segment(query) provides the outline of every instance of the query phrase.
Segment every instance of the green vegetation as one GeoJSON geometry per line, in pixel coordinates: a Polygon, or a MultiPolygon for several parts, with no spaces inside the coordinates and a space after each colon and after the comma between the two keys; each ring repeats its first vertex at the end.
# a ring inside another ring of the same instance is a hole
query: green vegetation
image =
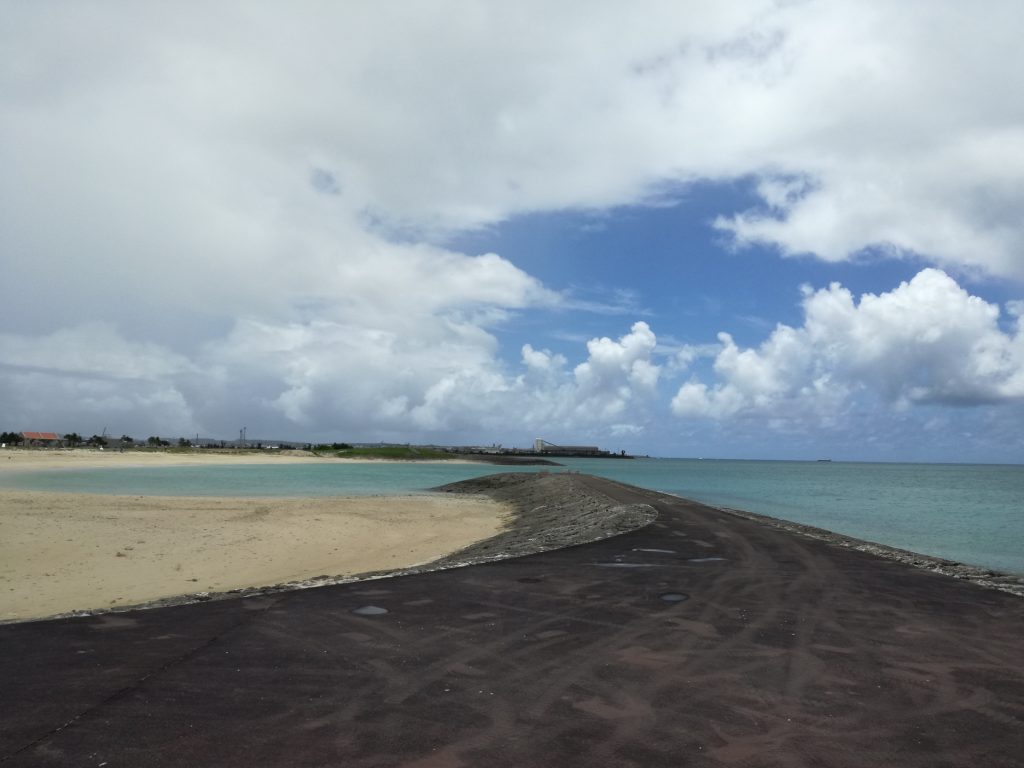
{"type": "Polygon", "coordinates": [[[330,445],[317,445],[314,450],[318,452],[332,452],[339,458],[368,458],[402,460],[438,460],[455,458],[450,453],[430,448],[410,446],[390,446],[359,448],[349,447],[341,449],[335,449],[330,445]]]}
{"type": "MultiPolygon", "coordinates": [[[[333,442],[314,445],[295,446],[326,457],[392,460],[449,460],[457,457],[453,453],[431,447],[408,445],[387,445],[364,447],[357,447],[345,442],[333,442]]],[[[250,444],[246,448],[229,447],[222,441],[220,446],[195,444],[187,437],[180,437],[172,441],[153,435],[145,439],[136,440],[128,435],[121,435],[118,446],[123,449],[168,451],[174,453],[225,451],[235,454],[243,453],[264,454],[268,452],[279,452],[280,448],[273,446],[264,449],[262,443],[250,444]]],[[[68,433],[63,436],[64,444],[70,447],[86,446],[99,448],[109,446],[108,438],[100,434],[85,438],[77,433],[68,433]]],[[[24,442],[20,433],[4,432],[0,434],[0,442],[10,446],[20,445],[24,442]]],[[[281,444],[286,449],[292,445],[281,444]]]]}

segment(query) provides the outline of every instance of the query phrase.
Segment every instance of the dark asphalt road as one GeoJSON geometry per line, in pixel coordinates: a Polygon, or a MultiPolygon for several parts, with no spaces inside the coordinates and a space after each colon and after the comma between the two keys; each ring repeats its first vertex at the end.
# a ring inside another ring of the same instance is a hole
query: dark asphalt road
{"type": "Polygon", "coordinates": [[[5,766],[645,766],[906,766],[992,768],[1024,765],[1024,600],[791,534],[707,508],[594,479],[588,482],[627,503],[656,500],[659,520],[647,528],[606,541],[514,560],[454,570],[246,599],[0,627],[0,762],[5,766]],[[352,613],[368,605],[388,610],[375,616],[352,613]]]}

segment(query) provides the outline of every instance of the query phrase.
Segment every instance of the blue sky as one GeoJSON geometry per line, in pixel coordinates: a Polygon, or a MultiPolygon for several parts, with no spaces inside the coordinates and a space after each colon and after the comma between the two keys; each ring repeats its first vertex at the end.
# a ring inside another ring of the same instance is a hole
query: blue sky
{"type": "MultiPolygon", "coordinates": [[[[640,206],[597,212],[561,212],[526,215],[481,231],[463,234],[448,244],[467,253],[497,252],[548,285],[561,287],[577,300],[605,307],[605,312],[574,312],[570,320],[575,329],[562,328],[556,333],[586,338],[607,333],[610,316],[648,318],[660,324],[670,323],[677,342],[696,344],[712,341],[718,331],[728,329],[741,343],[756,344],[779,322],[794,324],[801,320],[799,285],[823,286],[838,280],[856,293],[881,292],[915,276],[925,262],[916,258],[884,259],[865,254],[860,261],[829,265],[811,257],[781,258],[773,247],[755,246],[736,248],[711,225],[720,213],[746,210],[758,205],[746,182],[698,185],[677,190],[676,198],[654,207],[640,206]]],[[[537,319],[542,328],[550,321],[537,319]]]]}
{"type": "MultiPolygon", "coordinates": [[[[714,344],[718,333],[726,330],[740,346],[757,347],[779,323],[795,327],[802,325],[801,286],[823,288],[836,281],[856,295],[886,293],[930,266],[927,257],[902,253],[898,259],[870,247],[847,261],[829,264],[809,254],[785,257],[768,244],[738,247],[712,225],[718,215],[758,207],[749,179],[732,182],[681,187],[656,206],[637,206],[601,211],[530,214],[478,231],[462,234],[447,244],[469,253],[495,251],[525,270],[593,308],[523,314],[497,330],[508,365],[515,366],[522,343],[533,343],[570,357],[577,352],[579,343],[595,336],[625,334],[631,321],[639,317],[658,330],[658,339],[666,355],[679,346],[714,344]]],[[[863,408],[887,421],[887,430],[872,432],[802,430],[798,435],[763,429],[759,420],[740,426],[695,420],[685,425],[649,423],[643,435],[619,438],[628,450],[668,455],[807,459],[833,456],[850,460],[975,461],[1018,461],[1020,446],[1011,429],[993,430],[990,420],[1019,424],[1019,403],[967,403],[952,408],[917,406],[917,417],[867,396],[863,408]],[[937,421],[950,424],[954,433],[938,440],[922,426],[937,421]],[[969,433],[986,447],[963,453],[962,435],[969,433]]],[[[1001,306],[1023,294],[1019,281],[974,274],[961,276],[961,284],[974,296],[1001,306]]],[[[713,377],[710,359],[688,370],[713,377]]],[[[666,402],[678,381],[662,383],[666,402]]],[[[1008,330],[1012,320],[1004,311],[1000,324],[1008,330]]],[[[667,406],[660,416],[669,419],[667,406]]]]}
{"type": "Polygon", "coordinates": [[[545,3],[433,2],[389,10],[345,4],[291,8],[227,0],[211,3],[201,25],[186,6],[126,6],[96,2],[41,2],[11,8],[0,32],[0,268],[8,304],[0,326],[0,428],[230,437],[241,429],[271,439],[527,444],[535,437],[666,456],[1024,462],[1024,222],[1024,112],[1013,94],[1024,92],[1023,6],[1010,0],[987,3],[983,13],[950,0],[900,3],[744,0],[690,4],[545,3]]]}

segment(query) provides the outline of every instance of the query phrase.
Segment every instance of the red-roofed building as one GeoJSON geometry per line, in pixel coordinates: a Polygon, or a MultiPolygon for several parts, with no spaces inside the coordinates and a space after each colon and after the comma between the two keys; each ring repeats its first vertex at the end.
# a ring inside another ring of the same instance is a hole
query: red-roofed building
{"type": "Polygon", "coordinates": [[[21,436],[23,437],[25,446],[38,447],[59,447],[63,444],[60,436],[52,432],[20,432],[21,436]]]}

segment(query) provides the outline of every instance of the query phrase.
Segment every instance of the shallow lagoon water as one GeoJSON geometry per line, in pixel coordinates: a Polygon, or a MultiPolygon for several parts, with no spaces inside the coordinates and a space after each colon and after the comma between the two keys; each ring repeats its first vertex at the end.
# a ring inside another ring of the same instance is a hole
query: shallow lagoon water
{"type": "MultiPolygon", "coordinates": [[[[910,550],[1007,572],[1024,574],[1024,466],[745,461],[678,459],[561,459],[564,467],[717,505],[744,509],[910,550]]],[[[479,464],[322,463],[306,464],[72,470],[13,473],[0,478],[3,486],[38,490],[146,495],[279,496],[373,495],[418,493],[441,484],[504,471],[564,471],[548,467],[510,467],[479,464]]]]}
{"type": "MultiPolygon", "coordinates": [[[[280,497],[354,495],[387,495],[419,493],[442,484],[491,474],[507,468],[492,465],[463,463],[326,463],[307,463],[192,466],[102,469],[67,469],[12,473],[0,477],[0,487],[15,487],[32,490],[129,495],[280,497]]],[[[538,469],[534,467],[512,468],[518,471],[538,469]]]]}

